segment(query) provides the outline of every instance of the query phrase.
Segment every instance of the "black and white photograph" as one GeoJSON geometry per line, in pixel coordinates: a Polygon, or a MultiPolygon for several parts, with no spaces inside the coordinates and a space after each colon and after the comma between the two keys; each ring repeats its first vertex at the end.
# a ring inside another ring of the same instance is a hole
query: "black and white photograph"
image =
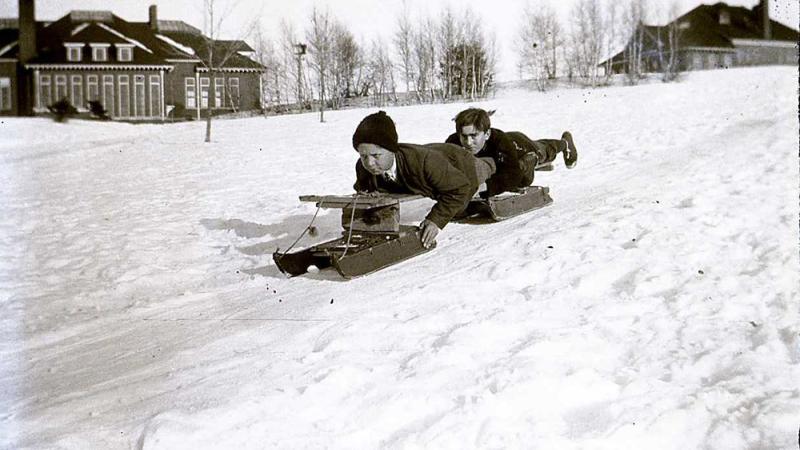
{"type": "Polygon", "coordinates": [[[396,449],[745,450],[800,449],[800,1],[789,0],[0,0],[0,450],[396,449]]]}

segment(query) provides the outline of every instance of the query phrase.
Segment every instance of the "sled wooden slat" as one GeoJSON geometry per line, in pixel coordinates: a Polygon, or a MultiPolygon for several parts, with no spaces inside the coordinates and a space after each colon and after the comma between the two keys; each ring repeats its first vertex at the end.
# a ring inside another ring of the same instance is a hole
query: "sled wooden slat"
{"type": "Polygon", "coordinates": [[[354,194],[350,195],[303,195],[299,197],[300,201],[307,202],[315,202],[317,207],[333,209],[355,208],[356,209],[369,209],[397,205],[402,202],[414,200],[422,198],[421,196],[412,194],[391,194],[369,195],[359,195],[354,194]]]}

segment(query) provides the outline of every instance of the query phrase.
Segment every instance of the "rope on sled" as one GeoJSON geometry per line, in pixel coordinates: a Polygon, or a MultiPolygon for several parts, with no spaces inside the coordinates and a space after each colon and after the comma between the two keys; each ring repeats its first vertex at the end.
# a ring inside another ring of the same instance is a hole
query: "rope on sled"
{"type": "Polygon", "coordinates": [[[352,234],[352,230],[356,208],[356,206],[359,194],[357,192],[353,199],[353,206],[352,206],[350,222],[348,229],[348,234],[347,239],[344,250],[340,258],[343,258],[347,253],[350,247],[350,243],[352,234]]]}
{"type": "Polygon", "coordinates": [[[298,237],[289,247],[286,251],[284,251],[280,258],[282,259],[285,255],[289,253],[294,246],[301,240],[304,235],[312,229],[312,226],[319,212],[323,205],[324,200],[320,199],[316,210],[309,224],[298,237]]]}

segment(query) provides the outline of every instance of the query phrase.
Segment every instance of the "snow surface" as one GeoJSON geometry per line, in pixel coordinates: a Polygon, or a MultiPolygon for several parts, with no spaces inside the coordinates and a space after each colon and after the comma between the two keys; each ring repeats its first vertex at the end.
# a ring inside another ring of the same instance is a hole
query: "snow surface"
{"type": "MultiPolygon", "coordinates": [[[[551,186],[552,206],[499,224],[448,224],[435,251],[348,283],[329,270],[287,280],[270,260],[275,247],[286,248],[309,222],[316,208],[297,199],[300,194],[349,194],[356,155],[350,145],[352,130],[368,110],[327,112],[321,125],[316,114],[213,122],[213,143],[203,144],[204,124],[140,125],[76,121],[58,125],[46,119],[3,118],[0,129],[0,449],[66,449],[371,448],[712,449],[795,448],[800,414],[798,143],[797,69],[781,67],[691,73],[683,83],[541,93],[510,90],[477,106],[499,109],[492,122],[501,129],[525,131],[536,137],[558,137],[564,129],[572,130],[581,154],[577,169],[538,174],[536,183],[551,186]]],[[[442,141],[453,130],[451,119],[465,104],[389,108],[403,142],[442,141]]],[[[322,210],[315,224],[320,235],[300,241],[302,246],[339,236],[339,212],[322,210]]],[[[423,200],[403,206],[404,222],[421,221],[432,202],[423,200]]]]}

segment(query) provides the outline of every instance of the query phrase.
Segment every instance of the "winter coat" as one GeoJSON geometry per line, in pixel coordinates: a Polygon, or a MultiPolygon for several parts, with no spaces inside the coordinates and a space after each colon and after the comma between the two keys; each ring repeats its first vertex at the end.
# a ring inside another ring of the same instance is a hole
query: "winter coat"
{"type": "Polygon", "coordinates": [[[426,218],[442,229],[457,214],[465,209],[478,187],[474,156],[460,147],[448,144],[437,143],[422,145],[399,143],[399,150],[395,154],[395,159],[397,178],[396,182],[372,174],[365,169],[359,160],[356,164],[356,182],[353,187],[358,191],[373,192],[409,193],[420,195],[437,200],[426,218]]]}
{"type": "MultiPolygon", "coordinates": [[[[499,129],[491,128],[491,133],[482,150],[475,154],[476,157],[491,157],[496,161],[497,171],[486,182],[488,196],[494,195],[513,190],[526,185],[526,178],[519,165],[519,159],[529,150],[524,142],[517,142],[505,133],[499,129]]],[[[453,133],[446,139],[447,143],[461,146],[458,133],[453,133]]],[[[527,182],[530,183],[530,177],[527,182]]]]}

